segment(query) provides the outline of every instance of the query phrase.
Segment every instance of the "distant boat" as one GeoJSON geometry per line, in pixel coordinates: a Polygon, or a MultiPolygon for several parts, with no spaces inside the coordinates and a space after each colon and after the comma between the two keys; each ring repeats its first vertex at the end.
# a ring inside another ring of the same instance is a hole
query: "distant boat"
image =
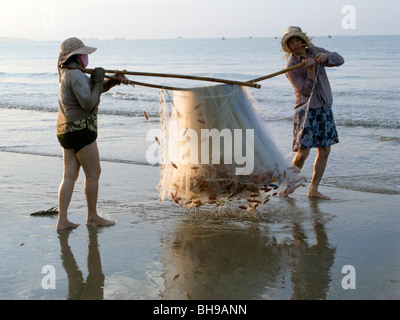
{"type": "Polygon", "coordinates": [[[225,40],[225,37],[223,35],[222,40],[225,40]]]}
{"type": "Polygon", "coordinates": [[[328,35],[328,38],[332,38],[332,36],[330,35],[328,35]]]}

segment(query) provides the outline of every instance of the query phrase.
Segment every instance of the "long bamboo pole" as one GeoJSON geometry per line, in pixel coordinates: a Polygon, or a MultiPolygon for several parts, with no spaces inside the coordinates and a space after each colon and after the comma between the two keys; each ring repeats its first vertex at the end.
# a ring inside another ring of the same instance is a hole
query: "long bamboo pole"
{"type": "MultiPolygon", "coordinates": [[[[160,73],[142,72],[127,71],[125,70],[121,71],[119,70],[105,70],[105,73],[131,75],[139,76],[156,77],[175,78],[195,80],[223,83],[228,84],[234,84],[242,86],[247,86],[257,88],[261,88],[261,85],[256,83],[279,75],[280,75],[299,68],[304,66],[306,64],[303,62],[293,66],[274,73],[250,80],[245,82],[241,81],[222,79],[206,77],[193,76],[189,75],[160,73]]],[[[130,80],[128,84],[144,86],[155,88],[171,90],[178,90],[182,91],[186,90],[190,90],[190,88],[183,88],[167,86],[135,81],[130,80]]],[[[83,72],[91,74],[94,72],[94,69],[82,68],[78,68],[83,72]]],[[[115,78],[107,75],[104,77],[111,79],[115,78]]],[[[70,68],[64,65],[60,65],[61,68],[70,68]]]]}
{"type": "MultiPolygon", "coordinates": [[[[215,82],[229,84],[234,84],[242,86],[247,86],[257,88],[261,88],[261,85],[255,83],[224,79],[205,77],[187,75],[177,74],[156,73],[146,72],[138,72],[130,71],[122,70],[124,71],[114,70],[105,70],[105,73],[119,74],[139,76],[154,77],[176,78],[183,79],[195,80],[211,82],[215,82]]],[[[94,72],[94,69],[82,69],[82,71],[94,72]]]]}
{"type": "MultiPolygon", "coordinates": [[[[182,91],[186,91],[190,90],[190,88],[186,88],[176,87],[162,85],[152,84],[143,82],[128,80],[128,84],[135,86],[136,85],[154,88],[161,89],[171,90],[182,91]]],[[[94,73],[94,69],[86,69],[73,67],[69,67],[65,65],[60,65],[60,68],[71,69],[78,69],[85,73],[92,74],[94,73]]],[[[116,78],[105,74],[105,78],[113,80],[117,79],[116,78]]]]}
{"type": "Polygon", "coordinates": [[[297,64],[293,66],[277,72],[267,75],[254,79],[253,79],[248,82],[258,82],[274,77],[288,72],[299,68],[304,66],[306,64],[303,62],[298,64],[297,64]]]}

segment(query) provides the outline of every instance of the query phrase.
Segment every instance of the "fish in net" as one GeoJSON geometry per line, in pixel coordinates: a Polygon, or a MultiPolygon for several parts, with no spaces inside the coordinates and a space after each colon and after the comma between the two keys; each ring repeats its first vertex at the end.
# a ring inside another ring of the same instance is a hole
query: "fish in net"
{"type": "Polygon", "coordinates": [[[261,120],[252,98],[250,89],[241,86],[227,84],[192,88],[182,91],[173,91],[170,103],[166,101],[166,95],[170,95],[169,91],[160,90],[160,113],[162,132],[161,143],[161,177],[157,188],[160,195],[160,200],[171,199],[177,204],[191,208],[208,204],[217,206],[221,206],[236,202],[242,210],[254,211],[259,206],[268,202],[271,196],[290,194],[305,181],[297,167],[290,166],[279,150],[265,124],[261,120]]]}

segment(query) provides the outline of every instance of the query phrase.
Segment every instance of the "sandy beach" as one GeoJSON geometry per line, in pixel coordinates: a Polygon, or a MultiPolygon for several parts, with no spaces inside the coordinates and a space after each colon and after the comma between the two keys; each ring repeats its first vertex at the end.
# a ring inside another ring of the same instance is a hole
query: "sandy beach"
{"type": "Polygon", "coordinates": [[[211,207],[189,212],[171,202],[160,202],[156,188],[159,178],[159,168],[155,166],[144,166],[103,161],[98,208],[101,215],[117,221],[116,226],[104,228],[85,227],[86,208],[83,190],[83,172],[78,180],[70,209],[70,220],[82,226],[72,231],[56,232],[56,216],[44,217],[30,216],[33,212],[57,206],[57,193],[62,171],[62,158],[0,151],[0,204],[2,221],[0,236],[1,255],[0,264],[0,299],[111,299],[183,299],[238,299],[242,300],[257,299],[328,299],[332,300],[365,299],[400,299],[400,244],[398,210],[400,202],[400,195],[394,195],[360,192],[328,187],[321,188],[334,199],[326,202],[307,199],[307,188],[300,188],[290,199],[274,198],[254,215],[244,214],[241,210],[228,208],[216,210],[211,207]],[[344,266],[353,266],[354,278],[349,279],[349,271],[342,272],[344,266]],[[54,271],[54,279],[47,278],[50,269],[54,271]],[[355,288],[346,288],[353,280],[355,288]],[[55,288],[47,286],[53,280],[55,288]]]}

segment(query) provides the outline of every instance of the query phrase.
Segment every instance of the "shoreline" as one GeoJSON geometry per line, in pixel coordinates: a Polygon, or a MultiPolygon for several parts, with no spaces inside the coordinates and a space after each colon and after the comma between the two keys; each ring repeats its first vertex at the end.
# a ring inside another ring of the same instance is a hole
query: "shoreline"
{"type": "Polygon", "coordinates": [[[29,213],[57,206],[57,193],[62,171],[62,158],[32,155],[0,151],[2,170],[0,177],[0,204],[3,221],[0,242],[2,255],[0,269],[1,299],[88,299],[89,278],[97,288],[91,297],[95,299],[240,299],[329,299],[400,299],[400,237],[398,230],[400,195],[375,194],[321,186],[321,192],[331,195],[332,201],[312,201],[306,196],[308,187],[298,189],[290,199],[275,198],[259,210],[256,216],[242,214],[236,210],[213,210],[209,208],[189,212],[169,201],[160,202],[156,189],[160,168],[103,161],[98,205],[100,214],[117,222],[115,226],[103,228],[89,228],[84,225],[86,217],[86,204],[83,192],[83,172],[81,171],[70,206],[70,220],[81,224],[80,228],[61,234],[55,232],[57,217],[32,217],[29,213]],[[56,269],[56,289],[45,290],[42,286],[42,267],[51,265],[56,269]],[[344,289],[342,267],[352,264],[356,271],[356,290],[344,289]],[[94,255],[88,253],[88,245],[94,249],[94,255]]]}

